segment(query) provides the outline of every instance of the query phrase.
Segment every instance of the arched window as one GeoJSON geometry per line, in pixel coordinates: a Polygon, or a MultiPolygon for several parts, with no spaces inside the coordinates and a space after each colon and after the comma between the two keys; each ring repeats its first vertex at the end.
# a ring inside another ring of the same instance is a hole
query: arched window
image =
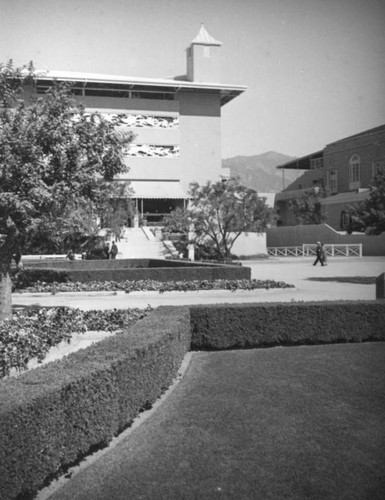
{"type": "Polygon", "coordinates": [[[355,154],[350,158],[349,163],[349,188],[352,189],[356,189],[360,188],[360,158],[359,156],[355,154]]]}

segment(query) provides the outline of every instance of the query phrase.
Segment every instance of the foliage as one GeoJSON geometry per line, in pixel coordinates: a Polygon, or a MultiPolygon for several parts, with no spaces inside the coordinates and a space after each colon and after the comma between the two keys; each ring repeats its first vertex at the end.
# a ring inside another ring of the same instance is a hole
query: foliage
{"type": "Polygon", "coordinates": [[[237,179],[231,179],[225,183],[220,181],[213,183],[209,182],[203,186],[193,182],[190,187],[190,201],[188,209],[177,209],[164,219],[165,231],[190,233],[189,243],[215,249],[214,254],[218,257],[225,258],[230,257],[233,245],[242,232],[248,231],[262,232],[272,220],[273,212],[267,205],[265,198],[259,196],[255,190],[242,186],[237,179]]]}
{"type": "MultiPolygon", "coordinates": [[[[110,120],[97,113],[88,114],[71,94],[71,84],[56,83],[46,93],[44,97],[33,97],[29,103],[22,90],[28,86],[33,89],[33,80],[36,75],[32,65],[27,68],[14,68],[11,60],[7,65],[0,65],[0,234],[4,235],[0,250],[1,279],[4,284],[14,254],[20,255],[24,244],[32,241],[42,228],[46,228],[40,240],[41,247],[51,231],[55,237],[49,241],[54,249],[60,244],[59,238],[72,245],[75,239],[88,225],[94,209],[102,197],[103,181],[111,181],[118,174],[126,170],[124,159],[125,150],[132,138],[131,133],[116,132],[123,119],[117,116],[110,120]],[[57,227],[62,227],[64,232],[57,235],[57,227]]],[[[0,313],[7,314],[0,308],[0,313]]]]}
{"type": "Polygon", "coordinates": [[[102,225],[105,228],[109,228],[112,234],[112,237],[116,239],[122,236],[122,230],[127,223],[129,217],[133,217],[134,211],[131,198],[133,194],[133,192],[129,185],[122,183],[110,183],[105,186],[104,196],[98,204],[98,211],[101,215],[102,225]]]}
{"type": "Polygon", "coordinates": [[[351,221],[348,228],[348,232],[357,231],[361,231],[371,235],[377,235],[385,232],[385,171],[381,171],[375,176],[373,180],[370,193],[367,199],[360,203],[358,207],[349,207],[349,213],[351,221]]]}
{"type": "Polygon", "coordinates": [[[35,309],[16,312],[10,320],[0,321],[0,377],[8,376],[12,367],[22,371],[26,369],[29,360],[37,358],[39,362],[43,361],[49,349],[63,341],[70,343],[71,337],[74,332],[83,333],[90,330],[115,331],[128,328],[151,312],[152,308],[142,309],[137,309],[97,311],[83,311],[66,307],[44,309],[35,309]]]}
{"type": "Polygon", "coordinates": [[[294,286],[283,282],[279,282],[272,280],[233,280],[220,279],[216,280],[190,280],[161,282],[152,280],[121,281],[123,282],[109,281],[102,282],[94,281],[85,283],[79,282],[37,282],[31,285],[16,289],[19,292],[38,293],[67,292],[112,292],[123,291],[126,293],[137,291],[157,291],[161,293],[168,291],[181,291],[185,292],[189,291],[222,289],[231,291],[240,290],[268,289],[273,288],[289,288],[294,286]]]}
{"type": "Polygon", "coordinates": [[[315,187],[313,188],[305,189],[300,196],[289,202],[289,210],[293,212],[297,223],[301,225],[316,224],[321,224],[326,221],[327,217],[324,212],[323,214],[321,202],[326,196],[325,188],[315,187]]]}
{"type": "Polygon", "coordinates": [[[28,269],[23,268],[19,269],[12,269],[11,273],[12,277],[13,290],[17,290],[24,289],[30,287],[34,287],[36,283],[40,282],[51,283],[59,283],[68,281],[68,274],[65,270],[49,269],[28,269]]]}

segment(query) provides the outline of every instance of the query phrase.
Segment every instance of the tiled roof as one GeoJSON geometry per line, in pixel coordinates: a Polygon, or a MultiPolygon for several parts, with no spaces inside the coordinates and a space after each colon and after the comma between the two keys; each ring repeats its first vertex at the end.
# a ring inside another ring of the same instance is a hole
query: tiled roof
{"type": "Polygon", "coordinates": [[[192,42],[192,44],[208,45],[217,46],[221,46],[222,42],[216,40],[208,33],[203,24],[202,23],[200,30],[198,34],[192,42]]]}

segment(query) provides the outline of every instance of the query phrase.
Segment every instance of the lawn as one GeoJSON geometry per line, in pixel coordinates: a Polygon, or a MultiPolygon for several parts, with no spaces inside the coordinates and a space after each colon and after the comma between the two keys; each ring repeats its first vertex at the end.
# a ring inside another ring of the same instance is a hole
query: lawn
{"type": "Polygon", "coordinates": [[[364,276],[336,276],[334,277],[312,277],[306,278],[310,281],[331,282],[347,283],[365,285],[369,285],[376,284],[376,277],[364,276]]]}
{"type": "Polygon", "coordinates": [[[358,499],[382,499],[385,486],[385,391],[385,343],[366,343],[260,349],[236,351],[194,353],[189,369],[178,386],[152,416],[127,438],[92,465],[75,476],[64,488],[53,495],[52,499],[104,498],[179,499],[211,498],[242,499],[358,499]]]}

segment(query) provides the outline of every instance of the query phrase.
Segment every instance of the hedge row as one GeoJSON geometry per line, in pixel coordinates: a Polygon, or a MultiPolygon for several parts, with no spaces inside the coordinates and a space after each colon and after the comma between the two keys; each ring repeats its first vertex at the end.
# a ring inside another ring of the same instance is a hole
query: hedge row
{"type": "Polygon", "coordinates": [[[247,267],[235,266],[219,266],[191,267],[155,267],[141,268],[103,269],[55,269],[43,268],[25,269],[22,274],[26,276],[27,280],[32,281],[27,277],[32,274],[35,279],[39,271],[43,277],[55,281],[68,281],[79,282],[102,281],[115,281],[120,282],[125,281],[148,280],[153,280],[163,282],[183,280],[197,280],[236,279],[250,279],[251,275],[251,269],[247,267]],[[56,280],[52,279],[55,273],[61,278],[56,280]]]}
{"type": "Polygon", "coordinates": [[[192,349],[222,350],[227,349],[250,348],[283,345],[295,345],[316,344],[340,342],[356,342],[385,340],[385,303],[377,301],[354,302],[347,301],[327,302],[244,304],[228,304],[201,306],[193,306],[190,310],[191,319],[192,349]]]}
{"type": "Polygon", "coordinates": [[[81,270],[112,269],[118,270],[140,268],[140,269],[149,268],[176,268],[219,267],[223,267],[225,263],[211,262],[203,262],[180,260],[156,259],[145,258],[141,259],[85,260],[78,260],[70,261],[65,259],[51,260],[27,260],[24,264],[25,268],[54,269],[81,270]]]}
{"type": "Polygon", "coordinates": [[[0,496],[2,500],[31,495],[51,476],[84,455],[93,447],[105,443],[127,426],[142,410],[151,406],[172,381],[190,344],[189,308],[178,308],[162,307],[136,324],[124,334],[111,337],[60,360],[0,383],[0,479],[0,496]]]}
{"type": "Polygon", "coordinates": [[[150,406],[169,385],[176,374],[185,353],[190,349],[226,349],[339,342],[359,342],[371,340],[385,340],[385,302],[366,301],[362,302],[334,302],[267,304],[233,304],[186,307],[162,307],[136,324],[124,334],[106,339],[86,349],[72,354],[65,358],[0,383],[0,478],[0,499],[7,500],[34,492],[50,477],[85,454],[93,447],[106,443],[136,417],[141,410],[150,406]]]}

